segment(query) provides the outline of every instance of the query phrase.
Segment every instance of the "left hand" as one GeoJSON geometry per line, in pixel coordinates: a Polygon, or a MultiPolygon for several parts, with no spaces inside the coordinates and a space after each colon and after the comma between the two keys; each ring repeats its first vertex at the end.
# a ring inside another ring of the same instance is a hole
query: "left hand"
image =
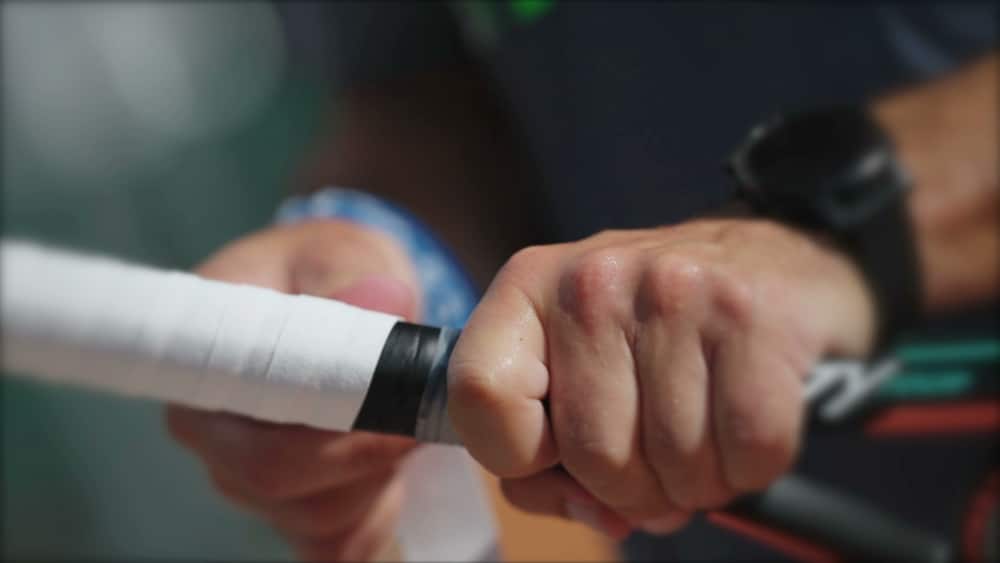
{"type": "MultiPolygon", "coordinates": [[[[171,405],[167,411],[167,425],[171,435],[199,458],[219,492],[237,505],[253,511],[279,530],[303,561],[366,561],[380,558],[394,549],[396,526],[406,492],[399,468],[416,443],[407,438],[362,432],[330,432],[298,425],[276,424],[230,414],[171,405]]],[[[387,236],[347,221],[322,219],[269,228],[227,245],[199,267],[197,273],[206,278],[263,286],[284,292],[336,299],[360,307],[414,319],[419,309],[420,292],[413,269],[403,249],[387,236]]]]}
{"type": "Polygon", "coordinates": [[[797,451],[803,415],[802,379],[822,354],[862,355],[874,335],[874,307],[861,277],[849,259],[801,233],[763,220],[703,220],[658,229],[604,232],[578,242],[525,249],[514,256],[498,274],[462,334],[450,362],[449,409],[454,425],[471,454],[490,471],[504,478],[504,491],[513,504],[527,510],[581,519],[616,537],[636,526],[655,533],[671,532],[684,524],[692,511],[720,507],[738,494],[762,489],[788,469],[797,451]]]}

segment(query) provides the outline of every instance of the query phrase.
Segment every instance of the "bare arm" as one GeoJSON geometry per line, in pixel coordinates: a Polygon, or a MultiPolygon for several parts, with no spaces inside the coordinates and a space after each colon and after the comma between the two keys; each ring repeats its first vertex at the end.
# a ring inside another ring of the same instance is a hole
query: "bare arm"
{"type": "Polygon", "coordinates": [[[1000,179],[998,175],[998,123],[998,80],[1000,56],[993,54],[969,64],[946,78],[882,98],[874,107],[875,113],[894,139],[901,158],[913,177],[914,187],[910,202],[924,278],[924,307],[930,312],[965,306],[997,297],[1000,292],[1000,179]]]}

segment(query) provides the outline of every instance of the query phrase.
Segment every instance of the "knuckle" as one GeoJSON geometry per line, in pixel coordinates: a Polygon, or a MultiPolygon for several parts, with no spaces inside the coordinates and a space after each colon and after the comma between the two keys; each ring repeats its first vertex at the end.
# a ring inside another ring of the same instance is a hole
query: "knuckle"
{"type": "Polygon", "coordinates": [[[753,290],[749,282],[727,278],[720,278],[715,282],[716,291],[714,292],[713,305],[714,310],[726,320],[738,327],[746,327],[750,325],[754,316],[754,306],[755,300],[753,290]]]}
{"type": "Polygon", "coordinates": [[[640,296],[644,309],[653,314],[669,318],[682,314],[694,307],[698,306],[706,289],[707,273],[704,265],[693,258],[677,256],[655,260],[647,267],[643,281],[640,296]]]}
{"type": "Polygon", "coordinates": [[[587,252],[578,257],[565,274],[561,282],[559,301],[564,310],[586,325],[606,317],[617,305],[621,284],[620,280],[624,259],[620,252],[610,249],[587,252]]]}
{"type": "Polygon", "coordinates": [[[454,405],[462,410],[491,410],[495,408],[498,400],[497,391],[492,374],[479,366],[464,362],[460,363],[454,362],[449,367],[448,394],[449,405],[454,405]]]}
{"type": "Polygon", "coordinates": [[[547,441],[539,443],[527,437],[541,435],[542,429],[533,425],[527,427],[519,417],[524,407],[541,410],[541,404],[507,400],[507,384],[499,378],[493,378],[491,371],[465,367],[450,367],[449,382],[448,413],[455,429],[470,454],[491,473],[502,478],[523,477],[553,463],[555,455],[547,441]]]}
{"type": "Polygon", "coordinates": [[[537,269],[547,258],[549,253],[546,246],[536,245],[522,248],[513,254],[507,261],[501,271],[503,273],[516,275],[533,271],[537,269]]]}

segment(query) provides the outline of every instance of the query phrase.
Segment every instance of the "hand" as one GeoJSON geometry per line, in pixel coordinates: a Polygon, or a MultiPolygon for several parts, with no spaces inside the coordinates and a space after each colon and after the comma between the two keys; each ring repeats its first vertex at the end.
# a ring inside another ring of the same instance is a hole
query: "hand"
{"type": "Polygon", "coordinates": [[[802,419],[802,378],[822,354],[863,354],[875,332],[871,299],[860,276],[848,259],[799,233],[768,222],[743,220],[705,220],[660,229],[605,232],[576,243],[528,248],[515,255],[497,275],[457,343],[449,368],[449,407],[452,421],[472,456],[501,478],[508,500],[526,510],[579,518],[614,536],[624,536],[634,525],[655,533],[671,532],[685,523],[692,511],[719,507],[738,494],[761,489],[789,468],[797,450],[802,419]]]}
{"type": "MultiPolygon", "coordinates": [[[[402,504],[402,482],[397,477],[397,466],[414,446],[413,440],[366,433],[337,433],[296,426],[271,424],[234,415],[170,406],[166,414],[171,435],[202,459],[217,488],[232,501],[263,516],[287,537],[301,557],[310,560],[361,560],[373,557],[391,545],[396,517],[402,504]]],[[[390,240],[367,229],[343,222],[321,221],[271,229],[239,241],[221,250],[198,269],[198,273],[209,278],[264,286],[287,292],[334,298],[360,306],[414,319],[418,306],[415,277],[405,255],[390,240]]]]}

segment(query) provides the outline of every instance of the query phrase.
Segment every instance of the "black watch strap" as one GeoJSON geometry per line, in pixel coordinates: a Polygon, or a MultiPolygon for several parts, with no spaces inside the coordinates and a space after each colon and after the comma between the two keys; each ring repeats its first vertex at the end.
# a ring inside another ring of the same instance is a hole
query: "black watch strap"
{"type": "Polygon", "coordinates": [[[911,327],[920,320],[922,293],[921,272],[912,225],[906,206],[906,199],[902,197],[896,201],[883,207],[839,240],[847,253],[857,264],[872,294],[876,311],[877,329],[873,355],[880,355],[888,351],[901,333],[911,327]]]}
{"type": "Polygon", "coordinates": [[[864,106],[836,106],[776,116],[754,128],[729,160],[727,168],[737,182],[737,194],[758,214],[828,238],[857,265],[873,297],[877,324],[873,354],[882,354],[890,348],[900,334],[919,320],[922,302],[921,270],[912,226],[907,208],[907,197],[911,183],[896,157],[892,141],[864,106]]]}

